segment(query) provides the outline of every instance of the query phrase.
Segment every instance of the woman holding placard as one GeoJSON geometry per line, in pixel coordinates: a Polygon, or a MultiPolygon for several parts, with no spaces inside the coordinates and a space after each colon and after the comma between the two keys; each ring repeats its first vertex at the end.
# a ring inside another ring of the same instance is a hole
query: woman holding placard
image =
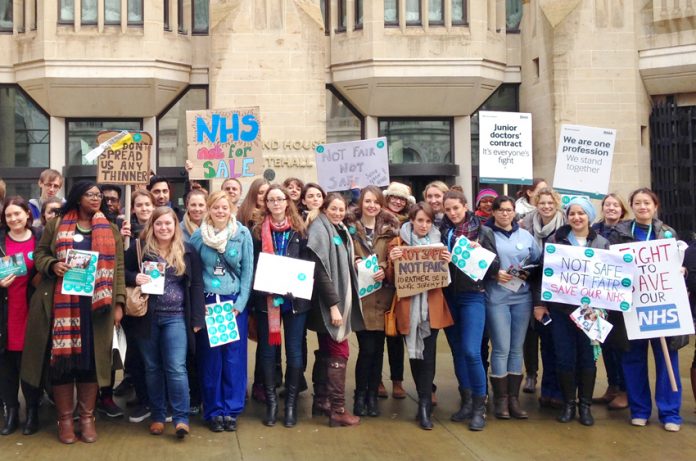
{"type": "MultiPolygon", "coordinates": [[[[32,226],[32,214],[27,202],[19,196],[11,196],[6,198],[0,209],[2,215],[0,231],[0,258],[13,258],[12,271],[4,271],[0,278],[0,397],[4,403],[5,413],[5,425],[0,434],[9,435],[17,430],[19,423],[19,406],[18,393],[20,386],[20,364],[25,341],[25,334],[31,296],[34,292],[34,278],[35,274],[33,254],[40,238],[40,231],[32,226]]],[[[39,423],[38,413],[40,390],[21,380],[21,386],[26,404],[26,419],[23,433],[28,436],[37,432],[39,423]]]]}
{"type": "Polygon", "coordinates": [[[208,195],[206,191],[201,189],[193,189],[187,194],[185,202],[186,204],[186,211],[180,224],[185,242],[189,241],[191,236],[200,226],[204,218],[207,211],[207,207],[206,200],[208,195]]]}
{"type": "Polygon", "coordinates": [[[345,388],[346,368],[349,355],[349,346],[348,337],[352,331],[359,331],[364,328],[355,267],[353,243],[349,231],[343,223],[345,216],[347,204],[344,198],[338,193],[330,193],[322,206],[322,213],[310,225],[308,233],[308,246],[310,257],[315,263],[315,283],[312,299],[314,309],[311,311],[308,328],[317,331],[318,336],[321,361],[326,364],[324,373],[315,380],[320,386],[315,388],[315,399],[313,405],[313,411],[329,412],[329,426],[353,426],[359,424],[360,418],[351,414],[345,407],[345,388]]]}
{"type": "MultiPolygon", "coordinates": [[[[454,323],[441,288],[436,288],[411,296],[398,299],[395,309],[397,331],[403,336],[409,356],[410,365],[418,396],[418,407],[417,418],[421,427],[426,430],[434,428],[431,420],[432,408],[432,392],[435,373],[437,335],[440,329],[448,327],[454,323]]],[[[394,281],[394,261],[400,259],[403,254],[402,246],[422,246],[440,242],[440,231],[433,226],[435,215],[431,207],[422,201],[410,208],[408,221],[402,226],[398,236],[389,243],[388,250],[389,260],[386,273],[388,280],[394,281]]],[[[450,262],[450,254],[442,247],[441,259],[450,262]]]]}
{"type": "MultiPolygon", "coordinates": [[[[487,390],[485,373],[481,356],[481,348],[486,316],[484,282],[473,280],[456,266],[450,262],[450,270],[452,282],[444,292],[454,321],[454,325],[444,329],[453,355],[455,372],[458,381],[462,407],[450,419],[460,422],[470,418],[469,430],[480,431],[485,427],[485,405],[487,390]]],[[[451,253],[459,238],[463,236],[490,251],[495,253],[495,238],[491,229],[482,225],[481,221],[467,207],[467,200],[462,192],[451,190],[444,195],[444,208],[445,216],[441,228],[441,240],[451,253]]],[[[499,266],[497,257],[487,269],[486,278],[496,277],[499,266]]]]}
{"type": "MultiPolygon", "coordinates": [[[[266,413],[263,421],[266,426],[275,426],[278,412],[278,400],[276,392],[276,357],[281,341],[281,319],[284,332],[287,366],[285,378],[285,410],[284,427],[294,427],[297,422],[297,402],[300,378],[304,368],[302,349],[307,314],[311,307],[310,301],[282,294],[254,292],[254,309],[258,324],[258,342],[265,395],[266,413]]],[[[275,183],[267,190],[265,200],[265,210],[260,216],[253,230],[254,258],[257,262],[261,252],[297,259],[306,259],[306,228],[287,190],[275,183]]]]}
{"type": "MultiPolygon", "coordinates": [[[[614,344],[623,348],[622,363],[627,391],[632,426],[645,426],[650,416],[652,405],[648,373],[648,343],[652,347],[656,369],[655,400],[658,410],[658,418],[668,432],[679,432],[682,421],[680,414],[681,398],[681,381],[679,375],[678,350],[670,344],[669,356],[678,388],[677,392],[672,391],[666,365],[659,338],[635,340],[629,340],[624,335],[625,329],[622,315],[612,315],[609,320],[614,324],[613,333],[614,344]]],[[[610,235],[611,244],[625,243],[673,238],[677,239],[676,232],[657,218],[660,201],[656,194],[648,188],[639,188],[629,195],[629,204],[636,219],[618,223],[610,235]]]]}
{"type": "MultiPolygon", "coordinates": [[[[559,303],[543,303],[537,293],[534,317],[541,322],[545,315],[550,315],[552,332],[556,355],[557,375],[564,401],[564,405],[561,415],[557,418],[559,422],[566,423],[572,421],[576,414],[576,395],[579,401],[578,410],[579,423],[589,426],[594,424],[591,408],[596,372],[595,349],[589,337],[575,324],[570,316],[579,306],[559,303]]],[[[576,197],[568,203],[566,214],[569,224],[561,227],[548,240],[546,248],[553,244],[602,249],[609,249],[609,242],[590,228],[590,223],[595,219],[595,211],[590,201],[582,197],[576,197]]]]}
{"type": "Polygon", "coordinates": [[[529,416],[520,406],[518,398],[522,380],[523,346],[532,311],[532,290],[527,280],[531,272],[536,270],[527,267],[537,265],[541,255],[541,251],[533,236],[515,222],[514,200],[506,195],[495,198],[492,207],[493,220],[485,224],[494,231],[496,247],[501,269],[497,275],[497,280],[486,280],[487,313],[486,320],[493,348],[491,360],[490,380],[493,388],[496,417],[502,419],[525,419],[529,416]]]}
{"type": "MultiPolygon", "coordinates": [[[[237,427],[237,417],[244,410],[247,373],[247,337],[248,315],[247,304],[249,300],[253,275],[253,247],[249,230],[237,221],[232,213],[232,204],[226,192],[218,191],[210,195],[207,202],[208,212],[200,227],[191,237],[191,243],[200,255],[203,265],[203,275],[206,309],[212,310],[221,305],[231,304],[237,327],[237,340],[212,347],[219,338],[208,326],[196,334],[196,349],[205,418],[212,432],[235,431],[237,427]]],[[[217,316],[209,315],[206,319],[207,324],[217,316]]],[[[218,324],[214,324],[215,331],[220,328],[218,324]]]]}
{"type": "Polygon", "coordinates": [[[200,330],[204,325],[204,314],[201,261],[195,250],[184,241],[175,212],[170,207],[157,207],[141,233],[142,263],[156,262],[165,266],[164,273],[154,272],[145,273],[137,254],[137,245],[133,244],[126,253],[126,281],[129,286],[140,286],[144,293],[148,293],[146,286],[158,277],[164,277],[163,287],[157,295],[154,290],[149,294],[147,314],[141,317],[129,317],[130,329],[137,338],[145,366],[145,372],[151,415],[150,434],[161,436],[163,432],[168,402],[171,407],[177,437],[182,438],[189,434],[189,389],[186,365],[187,352],[195,349],[194,331],[200,330]]]}
{"type": "Polygon", "coordinates": [[[358,272],[370,273],[371,285],[360,288],[360,292],[365,329],[357,332],[359,351],[355,373],[356,385],[354,401],[354,413],[358,416],[379,416],[379,411],[377,403],[379,385],[381,381],[385,337],[384,312],[390,308],[394,295],[394,286],[384,282],[387,263],[387,244],[398,235],[399,223],[392,213],[386,211],[384,197],[381,190],[375,186],[367,186],[361,190],[355,213],[346,217],[346,224],[353,240],[356,268],[358,272]],[[371,259],[373,254],[376,266],[371,259]]]}
{"type": "Polygon", "coordinates": [[[92,181],[79,181],[71,189],[58,219],[50,220],[34,253],[34,264],[42,278],[31,301],[21,365],[21,378],[34,387],[40,387],[46,351],[50,351],[49,378],[53,385],[53,396],[58,414],[58,435],[61,442],[71,444],[77,440],[73,426],[74,392],[77,386],[77,394],[81,439],[86,442],[96,442],[94,411],[99,386],[111,386],[112,344],[114,327],[122,318],[125,301],[125,288],[123,266],[123,244],[118,229],[106,219],[102,195],[96,183],[92,181]],[[84,273],[72,270],[67,263],[68,257],[76,254],[91,255],[84,273]],[[63,278],[69,272],[76,275],[77,281],[63,278]],[[85,292],[94,291],[92,296],[78,295],[85,292]],[[79,253],[89,251],[97,253],[79,253]]]}

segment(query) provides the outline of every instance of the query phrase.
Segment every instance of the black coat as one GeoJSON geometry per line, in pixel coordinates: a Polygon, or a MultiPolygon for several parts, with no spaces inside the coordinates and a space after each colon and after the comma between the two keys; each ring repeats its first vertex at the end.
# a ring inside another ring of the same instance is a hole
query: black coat
{"type": "MultiPolygon", "coordinates": [[[[195,327],[205,328],[205,300],[203,290],[203,270],[200,257],[193,247],[185,242],[185,260],[186,270],[184,276],[185,291],[184,314],[186,325],[188,347],[190,352],[195,351],[195,339],[193,329],[195,327]]],[[[139,317],[124,317],[128,331],[141,338],[149,338],[150,334],[153,312],[149,307],[146,315],[139,317]]],[[[137,253],[135,241],[125,253],[125,272],[126,286],[136,287],[135,279],[140,270],[138,266],[137,253]]],[[[143,261],[155,260],[151,256],[143,255],[143,261]]],[[[149,295],[151,300],[156,295],[149,295]]]]}

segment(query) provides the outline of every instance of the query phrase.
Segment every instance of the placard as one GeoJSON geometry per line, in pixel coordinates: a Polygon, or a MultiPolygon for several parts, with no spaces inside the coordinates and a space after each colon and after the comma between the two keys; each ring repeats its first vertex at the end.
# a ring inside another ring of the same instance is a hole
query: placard
{"type": "Polygon", "coordinates": [[[260,253],[258,260],[253,289],[259,291],[283,295],[290,293],[295,297],[304,299],[311,300],[314,282],[314,269],[315,263],[312,261],[308,261],[266,253],[260,253]]]}
{"type": "Polygon", "coordinates": [[[245,178],[263,174],[263,165],[260,114],[259,107],[243,107],[245,108],[186,111],[188,156],[194,167],[189,173],[190,179],[210,179],[245,178]]]}
{"type": "Polygon", "coordinates": [[[631,255],[623,255],[617,251],[547,243],[544,248],[544,264],[542,282],[542,297],[543,301],[577,305],[588,305],[594,308],[601,308],[626,312],[631,309],[632,293],[636,269],[631,255]]]}
{"type": "Polygon", "coordinates": [[[387,141],[386,137],[372,139],[319,145],[315,148],[318,183],[328,192],[349,190],[354,187],[363,188],[368,185],[383,186],[389,186],[389,159],[387,141]]]}
{"type": "Polygon", "coordinates": [[[63,294],[69,295],[86,296],[90,297],[93,295],[97,269],[98,252],[92,251],[69,249],[66,255],[66,264],[70,267],[64,275],[61,289],[63,294]]]}
{"type": "Polygon", "coordinates": [[[452,263],[460,270],[475,281],[481,280],[486,274],[491,264],[497,255],[479,245],[474,246],[468,238],[462,235],[456,241],[453,247],[452,254],[452,263]]]}
{"type": "MultiPolygon", "coordinates": [[[[120,184],[147,184],[149,180],[150,166],[150,152],[152,144],[152,136],[146,132],[130,132],[126,137],[116,144],[106,147],[97,158],[97,183],[120,184]]],[[[97,138],[97,143],[101,145],[123,132],[111,131],[101,131],[97,138]]]]}
{"type": "Polygon", "coordinates": [[[556,163],[553,186],[557,192],[568,194],[584,194],[597,199],[601,199],[608,193],[616,134],[616,129],[599,128],[577,125],[567,125],[563,124],[561,130],[556,159],[556,163]]]}
{"type": "Polygon", "coordinates": [[[22,276],[27,274],[27,268],[25,262],[23,253],[18,253],[16,254],[0,257],[0,280],[12,275],[22,276]]]}
{"type": "Polygon", "coordinates": [[[380,270],[378,263],[377,257],[375,254],[371,254],[357,263],[358,287],[359,296],[362,298],[371,294],[382,288],[382,282],[374,280],[373,275],[380,270]]]}
{"type": "Polygon", "coordinates": [[[695,332],[684,278],[680,271],[681,260],[675,239],[671,238],[651,241],[612,245],[612,249],[634,258],[636,269],[635,290],[633,294],[633,308],[631,312],[624,312],[624,318],[628,339],[643,339],[690,334],[695,332]]]}
{"type": "Polygon", "coordinates": [[[206,310],[205,319],[207,332],[210,346],[215,347],[240,340],[240,338],[236,316],[233,311],[234,302],[230,300],[213,303],[206,304],[205,308],[206,310]]]}
{"type": "Polygon", "coordinates": [[[448,263],[440,257],[445,246],[441,245],[428,245],[426,246],[405,246],[399,247],[402,251],[402,257],[394,261],[395,277],[395,283],[397,290],[397,294],[399,298],[407,297],[433,289],[448,286],[450,281],[448,263]]]}
{"type": "Polygon", "coordinates": [[[479,159],[480,183],[532,184],[533,180],[532,133],[532,115],[528,113],[479,111],[479,159]]]}
{"type": "Polygon", "coordinates": [[[145,294],[161,295],[164,293],[165,277],[166,263],[155,261],[143,261],[141,272],[150,277],[151,281],[145,284],[141,285],[141,291],[145,294]]]}

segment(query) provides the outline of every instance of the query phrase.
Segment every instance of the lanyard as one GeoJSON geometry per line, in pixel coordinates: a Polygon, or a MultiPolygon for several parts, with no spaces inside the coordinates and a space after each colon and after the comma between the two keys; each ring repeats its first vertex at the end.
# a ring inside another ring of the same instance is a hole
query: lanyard
{"type": "MultiPolygon", "coordinates": [[[[651,223],[648,230],[647,236],[645,240],[645,241],[649,241],[652,234],[653,228],[652,223],[651,223]]],[[[631,230],[634,237],[635,239],[635,233],[636,221],[634,220],[632,224],[631,230]]]]}
{"type": "Polygon", "coordinates": [[[290,232],[288,229],[287,231],[277,232],[273,232],[273,241],[275,253],[276,255],[285,256],[287,252],[287,247],[289,242],[290,232]]]}
{"type": "Polygon", "coordinates": [[[451,228],[448,233],[447,241],[448,251],[452,252],[453,244],[452,239],[453,239],[455,228],[451,228]]]}

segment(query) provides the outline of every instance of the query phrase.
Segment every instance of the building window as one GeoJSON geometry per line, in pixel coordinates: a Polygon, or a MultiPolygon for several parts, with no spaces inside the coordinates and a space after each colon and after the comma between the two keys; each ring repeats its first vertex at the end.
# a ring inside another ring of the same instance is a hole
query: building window
{"type": "Polygon", "coordinates": [[[163,3],[163,18],[164,30],[167,31],[171,31],[170,20],[170,0],[164,0],[163,3]]]}
{"type": "Polygon", "coordinates": [[[406,0],[406,25],[421,25],[421,0],[406,0]]]}
{"type": "Polygon", "coordinates": [[[67,119],[66,126],[67,133],[66,137],[67,143],[66,153],[67,157],[67,165],[95,165],[96,161],[90,162],[83,157],[97,145],[96,140],[100,131],[139,131],[142,127],[142,119],[117,120],[87,119],[78,120],[74,119],[67,119]]]}
{"type": "Polygon", "coordinates": [[[13,32],[13,0],[0,0],[0,31],[4,31],[13,32]]]}
{"type": "Polygon", "coordinates": [[[193,26],[192,30],[194,34],[208,34],[209,22],[209,0],[193,0],[193,9],[192,18],[193,26]]]}
{"type": "Polygon", "coordinates": [[[466,0],[452,0],[452,25],[467,25],[466,6],[466,0]]]}
{"type": "Polygon", "coordinates": [[[430,25],[444,25],[444,0],[429,0],[428,7],[428,21],[430,25]]]}
{"type": "Polygon", "coordinates": [[[386,26],[398,26],[399,24],[398,4],[398,0],[384,0],[384,18],[386,26]]]}
{"type": "Polygon", "coordinates": [[[519,32],[519,27],[522,17],[523,12],[522,7],[522,0],[506,0],[506,28],[508,32],[519,32]]]}
{"type": "Polygon", "coordinates": [[[320,7],[323,19],[325,31],[325,35],[330,35],[330,5],[331,0],[320,0],[320,7]]]}
{"type": "Polygon", "coordinates": [[[113,25],[120,25],[121,21],[121,0],[104,0],[104,24],[113,25]]]}
{"type": "Polygon", "coordinates": [[[177,29],[179,33],[184,34],[187,32],[184,22],[184,0],[177,0],[177,29]]]}
{"type": "Polygon", "coordinates": [[[157,119],[158,167],[180,167],[185,164],[187,158],[186,121],[186,110],[207,110],[207,87],[191,87],[177,100],[160,114],[157,119]]]}
{"type": "Polygon", "coordinates": [[[86,25],[90,25],[97,24],[98,11],[97,0],[82,0],[81,5],[81,24],[86,25]]]}
{"type": "Polygon", "coordinates": [[[379,119],[379,136],[387,136],[389,149],[389,161],[393,164],[452,164],[452,152],[453,140],[452,133],[453,123],[451,118],[446,119],[379,119]]]}
{"type": "Polygon", "coordinates": [[[326,105],[327,109],[326,126],[326,143],[353,141],[362,139],[363,118],[361,114],[342,98],[340,94],[329,86],[326,91],[326,105]]]}
{"type": "Polygon", "coordinates": [[[338,22],[336,32],[342,32],[346,31],[347,19],[347,13],[346,4],[347,0],[337,0],[337,18],[338,22]]]}
{"type": "Polygon", "coordinates": [[[364,12],[363,4],[363,0],[355,0],[355,28],[360,30],[363,26],[363,10],[364,12]]]}
{"type": "Polygon", "coordinates": [[[59,0],[59,11],[58,22],[65,24],[70,24],[74,23],[74,13],[75,9],[74,0],[59,0]]]}
{"type": "Polygon", "coordinates": [[[127,0],[127,23],[130,25],[143,25],[143,0],[127,0]]]}

